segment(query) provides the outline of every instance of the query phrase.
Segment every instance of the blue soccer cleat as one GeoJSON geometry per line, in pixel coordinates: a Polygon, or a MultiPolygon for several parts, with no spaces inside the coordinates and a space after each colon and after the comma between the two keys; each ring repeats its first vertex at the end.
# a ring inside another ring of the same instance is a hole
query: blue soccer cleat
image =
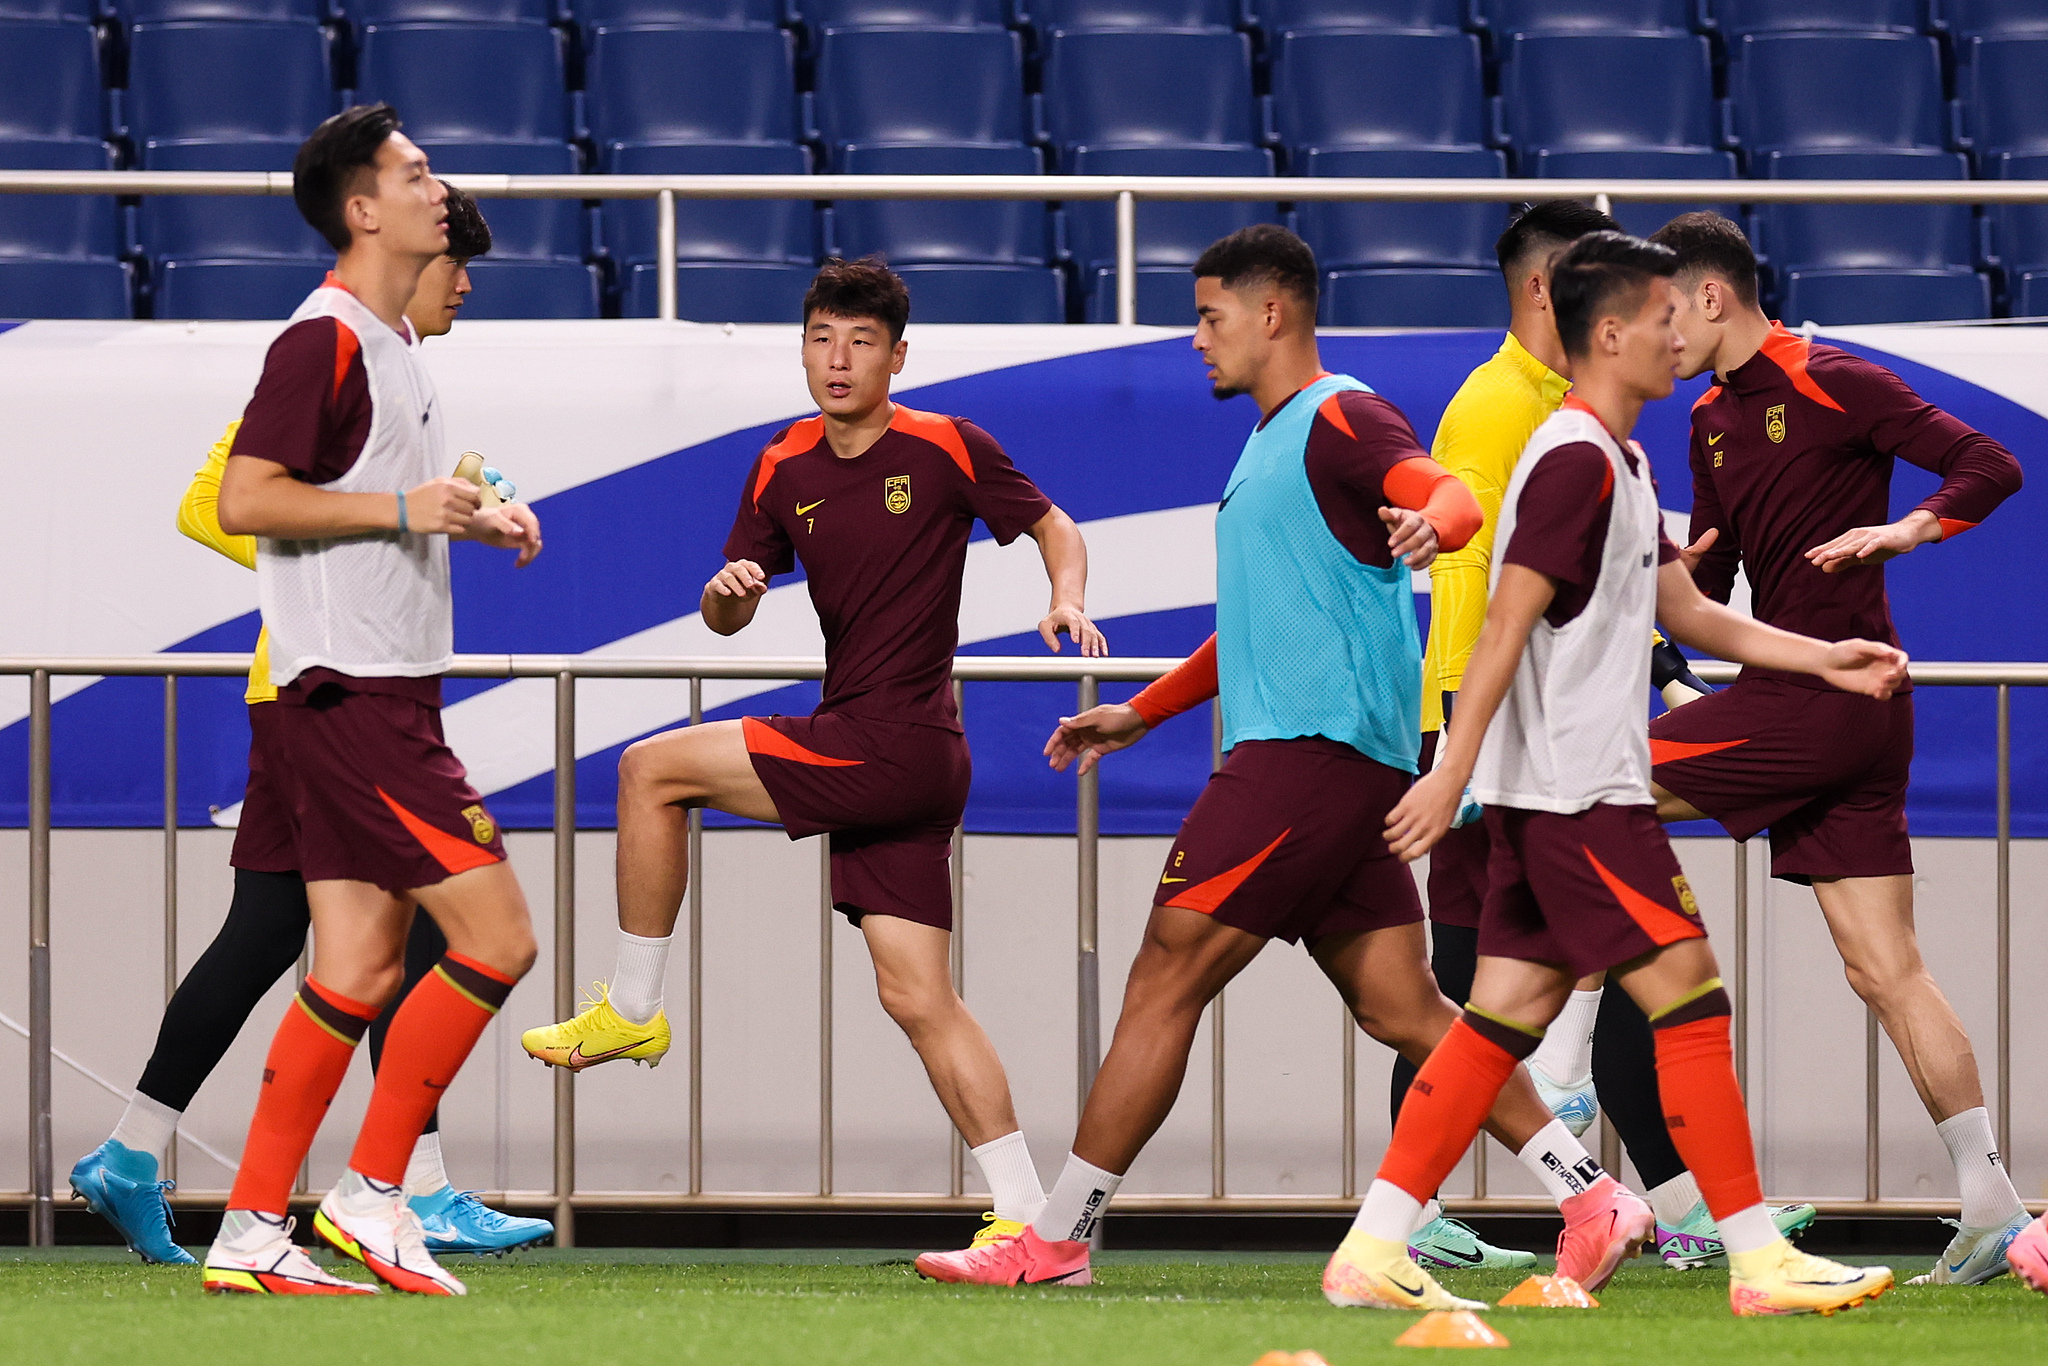
{"type": "Polygon", "coordinates": [[[554,1225],[548,1220],[507,1215],[484,1204],[475,1191],[458,1192],[450,1185],[426,1196],[409,1197],[408,1203],[421,1222],[428,1250],[435,1255],[466,1253],[502,1256],[510,1251],[540,1243],[554,1236],[554,1225]]]}
{"type": "Polygon", "coordinates": [[[110,1139],[78,1161],[71,1172],[70,1183],[75,1196],[85,1200],[91,1210],[107,1220],[126,1243],[146,1264],[193,1265],[197,1260],[174,1242],[170,1229],[172,1215],[164,1193],[175,1188],[175,1182],[158,1179],[157,1158],[110,1139]]]}

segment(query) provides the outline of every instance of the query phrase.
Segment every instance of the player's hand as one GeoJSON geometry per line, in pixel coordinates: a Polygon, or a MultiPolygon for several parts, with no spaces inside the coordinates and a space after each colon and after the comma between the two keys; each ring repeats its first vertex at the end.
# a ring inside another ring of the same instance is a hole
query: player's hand
{"type": "Polygon", "coordinates": [[[1464,783],[1443,769],[1437,769],[1417,779],[1385,819],[1387,844],[1390,850],[1404,862],[1413,862],[1424,854],[1449,831],[1463,802],[1464,783]]]}
{"type": "Polygon", "coordinates": [[[1827,651],[1821,677],[1839,689],[1882,699],[1889,698],[1908,675],[1908,656],[1896,647],[1864,639],[1850,639],[1833,644],[1827,651]]]}
{"type": "Polygon", "coordinates": [[[1438,555],[1438,541],[1436,529],[1419,511],[1382,506],[1379,510],[1379,517],[1388,528],[1390,555],[1403,561],[1411,570],[1425,570],[1438,555]]]}
{"type": "Polygon", "coordinates": [[[1149,728],[1136,708],[1126,703],[1100,705],[1073,717],[1063,717],[1043,749],[1055,771],[1064,771],[1078,758],[1078,774],[1084,774],[1092,770],[1102,756],[1134,745],[1148,733],[1149,728]]]}
{"type": "Polygon", "coordinates": [[[1805,552],[1808,561],[1830,574],[1876,565],[1909,552],[1921,544],[1941,539],[1939,521],[1924,510],[1917,510],[1900,521],[1884,525],[1854,528],[1826,543],[1805,552]]]}
{"type": "Polygon", "coordinates": [[[751,560],[736,560],[729,563],[706,584],[706,594],[737,599],[757,598],[767,591],[769,580],[759,565],[751,560]]]}
{"type": "Polygon", "coordinates": [[[408,531],[416,533],[463,535],[478,512],[481,501],[481,490],[466,479],[445,477],[434,479],[405,493],[408,531]]]}
{"type": "Polygon", "coordinates": [[[1698,565],[1719,538],[1719,528],[1710,527],[1694,541],[1679,549],[1679,558],[1689,575],[1696,574],[1698,565]]]}
{"type": "Polygon", "coordinates": [[[1106,639],[1080,608],[1062,606],[1053,608],[1039,624],[1038,631],[1051,652],[1058,653],[1062,650],[1058,637],[1063,634],[1071,636],[1079,643],[1083,657],[1105,656],[1107,652],[1106,639]]]}
{"type": "Polygon", "coordinates": [[[466,534],[468,538],[498,548],[518,551],[515,568],[525,568],[541,551],[542,545],[539,520],[530,507],[524,504],[510,503],[479,512],[471,521],[466,534]]]}

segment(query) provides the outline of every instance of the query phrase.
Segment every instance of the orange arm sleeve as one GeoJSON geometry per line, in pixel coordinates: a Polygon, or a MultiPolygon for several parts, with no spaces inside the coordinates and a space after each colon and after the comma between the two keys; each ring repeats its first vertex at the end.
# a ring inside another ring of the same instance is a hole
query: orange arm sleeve
{"type": "Polygon", "coordinates": [[[1479,502],[1463,482],[1431,458],[1417,456],[1399,462],[1386,474],[1382,485],[1390,501],[1397,507],[1419,511],[1437,530],[1439,552],[1460,550],[1482,527],[1483,515],[1479,502]]]}
{"type": "Polygon", "coordinates": [[[1179,665],[1149,685],[1132,699],[1131,704],[1150,728],[1219,695],[1216,638],[1213,633],[1208,640],[1179,665]]]}

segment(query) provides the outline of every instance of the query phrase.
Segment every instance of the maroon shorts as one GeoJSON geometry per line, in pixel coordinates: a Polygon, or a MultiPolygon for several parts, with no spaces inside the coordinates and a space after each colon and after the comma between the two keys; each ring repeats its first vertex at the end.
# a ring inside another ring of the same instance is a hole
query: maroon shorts
{"type": "Polygon", "coordinates": [[[744,717],[743,731],[753,766],[792,839],[829,834],[833,904],[857,926],[866,914],[889,915],[950,931],[954,920],[949,860],[952,836],[964,812],[971,779],[971,763],[965,735],[937,727],[824,712],[806,717],[744,717]]]}
{"type": "Polygon", "coordinates": [[[272,701],[248,705],[252,741],[248,763],[249,773],[230,859],[232,867],[266,873],[295,873],[299,868],[290,810],[279,785],[280,777],[272,752],[276,744],[278,705],[272,701]]]}
{"type": "MultiPolygon", "coordinates": [[[[1449,830],[1430,851],[1427,884],[1427,912],[1431,922],[1476,930],[1481,922],[1481,913],[1488,882],[1490,840],[1482,821],[1449,830]]],[[[1423,733],[1420,754],[1421,769],[1426,773],[1432,768],[1441,730],[1423,733]]]]}
{"type": "Polygon", "coordinates": [[[1492,842],[1489,886],[1477,943],[1479,955],[1563,965],[1577,978],[1627,963],[1665,945],[1707,934],[1699,910],[1653,807],[1598,805],[1570,815],[1491,806],[1484,817],[1492,842]]]}
{"type": "Polygon", "coordinates": [[[395,894],[434,885],[455,875],[505,858],[500,832],[443,736],[439,708],[406,696],[380,692],[354,692],[331,680],[305,690],[287,686],[275,705],[275,741],[269,751],[276,788],[285,795],[293,826],[297,869],[307,883],[337,879],[369,882],[395,894]]]}
{"type": "Polygon", "coordinates": [[[1411,873],[1386,847],[1384,818],[1413,782],[1411,775],[1368,758],[1350,746],[1321,736],[1292,739],[1243,741],[1233,748],[1184,821],[1166,864],[1153,904],[1194,910],[1257,936],[1312,944],[1333,933],[1360,933],[1421,922],[1422,909],[1411,873]]]}
{"type": "Polygon", "coordinates": [[[1654,782],[1720,823],[1738,840],[1769,828],[1775,877],[1805,884],[1816,878],[1891,876],[1914,871],[1905,812],[1915,729],[1910,692],[1882,700],[1770,678],[1750,678],[1661,715],[1650,727],[1654,782]]]}

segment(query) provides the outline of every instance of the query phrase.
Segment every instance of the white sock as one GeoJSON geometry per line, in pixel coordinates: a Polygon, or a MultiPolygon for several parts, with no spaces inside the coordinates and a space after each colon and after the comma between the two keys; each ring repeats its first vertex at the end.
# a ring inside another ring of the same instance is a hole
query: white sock
{"type": "Polygon", "coordinates": [[[1122,1175],[1101,1170],[1070,1153],[1052,1192],[1033,1221],[1034,1232],[1045,1241],[1085,1241],[1123,1179],[1122,1175]]]}
{"type": "Polygon", "coordinates": [[[1573,991],[1563,1009],[1547,1028],[1535,1052],[1527,1061],[1531,1071],[1540,1070],[1548,1081],[1561,1086],[1572,1085],[1590,1077],[1592,1065],[1592,1039],[1603,990],[1573,991]]]}
{"type": "Polygon", "coordinates": [[[1352,1231],[1388,1241],[1405,1243],[1410,1234],[1416,1229],[1425,1205],[1400,1187],[1383,1179],[1374,1179],[1352,1224],[1352,1231]]]}
{"type": "Polygon", "coordinates": [[[403,1186],[388,1185],[369,1177],[352,1168],[347,1168],[331,1193],[344,1212],[352,1214],[375,1215],[389,1209],[391,1203],[402,1199],[404,1194],[403,1186]]]}
{"type": "Polygon", "coordinates": [[[273,1242],[288,1238],[287,1220],[282,1216],[249,1210],[230,1209],[225,1211],[215,1242],[226,1250],[240,1252],[253,1252],[273,1242]]]}
{"type": "Polygon", "coordinates": [[[2022,1205],[2006,1171],[1993,1134],[1987,1110],[1982,1106],[1954,1115],[1935,1126],[1954,1164],[1961,1195],[1961,1221],[1967,1228],[1999,1228],[2021,1212],[2022,1205]]]}
{"type": "Polygon", "coordinates": [[[1691,1210],[1701,1202],[1701,1194],[1696,1181],[1690,1171],[1684,1171],[1677,1176],[1649,1190],[1645,1197],[1652,1208],[1660,1224],[1673,1229],[1679,1227],[1691,1210]]]}
{"type": "Polygon", "coordinates": [[[1761,1250],[1780,1240],[1781,1236],[1771,1216],[1768,1206],[1760,1203],[1732,1214],[1718,1221],[1719,1232],[1726,1251],[1732,1256],[1761,1250]]]}
{"type": "Polygon", "coordinates": [[[1553,1120],[1528,1141],[1517,1154],[1518,1160],[1541,1181],[1551,1198],[1559,1203],[1585,1192],[1606,1175],[1603,1170],[1561,1120],[1553,1120]]]}
{"type": "Polygon", "coordinates": [[[133,1151],[152,1155],[161,1166],[176,1135],[182,1112],[171,1108],[137,1090],[132,1096],[110,1137],[133,1151]]]}
{"type": "Polygon", "coordinates": [[[423,1133],[417,1142],[410,1158],[404,1180],[405,1193],[409,1198],[434,1194],[451,1185],[443,1164],[439,1131],[423,1133]]]}
{"type": "Polygon", "coordinates": [[[976,1161],[991,1191],[994,1211],[998,1219],[1028,1223],[1035,1219],[1046,1204],[1046,1196],[1038,1173],[1031,1159],[1023,1132],[1019,1130],[969,1150],[976,1161]]]}
{"type": "Polygon", "coordinates": [[[645,1024],[663,1009],[665,968],[672,937],[645,938],[620,930],[618,934],[617,967],[609,988],[611,1006],[624,1018],[636,1024],[645,1024]]]}
{"type": "Polygon", "coordinates": [[[1410,1236],[1419,1231],[1443,1215],[1443,1209],[1439,1199],[1434,1198],[1423,1203],[1410,1236]]]}

